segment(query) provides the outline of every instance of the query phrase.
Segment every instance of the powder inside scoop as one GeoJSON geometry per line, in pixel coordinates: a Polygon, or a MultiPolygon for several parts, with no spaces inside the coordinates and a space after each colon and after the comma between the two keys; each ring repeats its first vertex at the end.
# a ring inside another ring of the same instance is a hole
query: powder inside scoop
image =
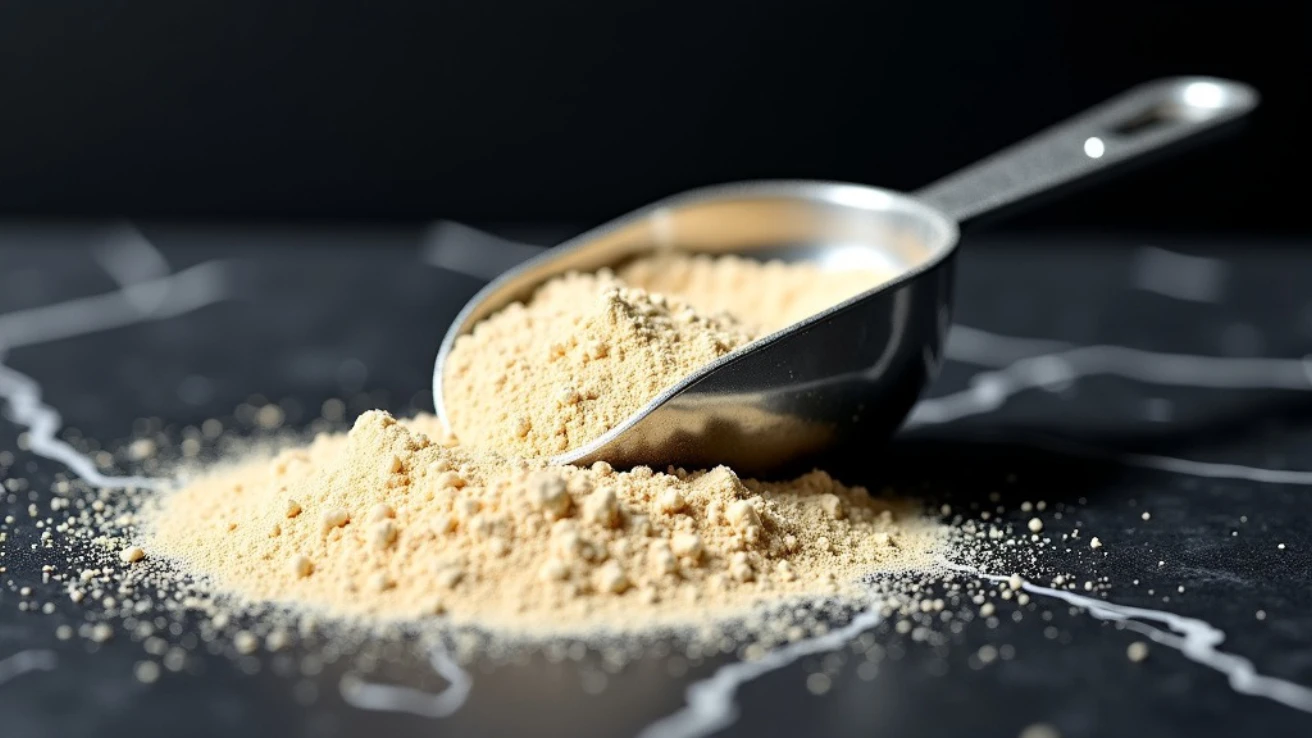
{"type": "Polygon", "coordinates": [[[668,253],[636,259],[615,272],[606,269],[593,274],[571,273],[546,282],[526,304],[514,303],[476,325],[471,333],[458,339],[448,359],[444,381],[445,413],[461,444],[533,456],[550,456],[584,445],[622,422],[662,391],[703,366],[755,340],[880,283],[888,276],[872,271],[827,272],[807,263],[759,262],[735,256],[714,257],[668,253]]]}

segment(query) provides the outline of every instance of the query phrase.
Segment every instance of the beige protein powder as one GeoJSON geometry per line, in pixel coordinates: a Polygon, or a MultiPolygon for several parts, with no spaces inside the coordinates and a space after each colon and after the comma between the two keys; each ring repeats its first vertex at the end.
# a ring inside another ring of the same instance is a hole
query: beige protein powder
{"type": "Polygon", "coordinates": [[[605,431],[663,388],[704,363],[880,281],[876,273],[827,273],[810,266],[664,253],[593,274],[568,274],[545,283],[528,303],[512,305],[478,325],[452,352],[446,399],[457,434],[450,437],[431,415],[400,421],[379,410],[362,414],[348,434],[320,434],[308,446],[214,470],[164,499],[150,513],[143,555],[173,560],[247,600],[292,603],[340,615],[402,619],[443,615],[451,622],[519,631],[640,630],[741,615],[758,603],[862,593],[865,575],[932,569],[946,532],[914,502],[879,499],[817,471],[783,483],[743,480],[726,467],[703,470],[558,466],[540,459],[605,431]]]}

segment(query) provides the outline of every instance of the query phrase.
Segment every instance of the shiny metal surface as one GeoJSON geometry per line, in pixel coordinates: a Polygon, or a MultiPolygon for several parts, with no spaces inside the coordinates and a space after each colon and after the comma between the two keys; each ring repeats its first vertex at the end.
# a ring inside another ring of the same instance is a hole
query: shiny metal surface
{"type": "Polygon", "coordinates": [[[862,185],[799,181],[744,182],[700,189],[671,197],[599,227],[506,272],[481,290],[458,315],[441,344],[434,371],[434,397],[438,414],[445,419],[442,386],[444,363],[457,337],[500,308],[527,297],[538,284],[570,270],[591,271],[648,252],[666,249],[814,261],[831,270],[876,265],[892,266],[896,279],[750,344],[701,369],[665,391],[617,427],[588,444],[552,458],[554,462],[703,466],[727,464],[746,474],[766,475],[812,465],[828,454],[870,448],[892,434],[936,373],[951,315],[954,253],[959,221],[1148,152],[1241,115],[1257,104],[1256,92],[1240,83],[1204,78],[1181,78],[1148,83],[911,195],[862,185]]]}
{"type": "Polygon", "coordinates": [[[1244,115],[1258,104],[1258,93],[1244,83],[1205,77],[1183,77],[1158,80],[1139,85],[1062,123],[946,177],[920,190],[916,195],[960,221],[1135,158],[1244,115]]]}

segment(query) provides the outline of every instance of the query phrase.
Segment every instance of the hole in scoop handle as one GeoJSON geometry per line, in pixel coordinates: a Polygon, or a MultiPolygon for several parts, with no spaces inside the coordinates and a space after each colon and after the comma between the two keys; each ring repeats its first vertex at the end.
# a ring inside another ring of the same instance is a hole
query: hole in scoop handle
{"type": "Polygon", "coordinates": [[[921,189],[916,195],[960,221],[976,216],[1161,148],[1244,115],[1257,105],[1259,97],[1255,89],[1241,82],[1205,77],[1183,77],[1157,80],[1139,86],[921,189]]]}

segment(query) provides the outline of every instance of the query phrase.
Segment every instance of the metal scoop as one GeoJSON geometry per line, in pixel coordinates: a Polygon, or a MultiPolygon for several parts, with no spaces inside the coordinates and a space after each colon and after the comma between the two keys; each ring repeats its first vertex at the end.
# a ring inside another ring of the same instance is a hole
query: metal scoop
{"type": "Polygon", "coordinates": [[[542,282],[568,271],[592,271],[658,250],[738,254],[760,259],[808,260],[826,269],[881,268],[897,275],[891,280],[734,351],[677,382],[604,435],[550,459],[554,463],[588,464],[602,459],[620,468],[635,465],[705,467],[724,463],[743,473],[762,475],[816,463],[824,455],[873,449],[895,431],[939,368],[951,315],[954,256],[959,222],[1155,150],[1243,115],[1258,103],[1257,91],[1242,83],[1212,78],[1174,78],[1147,83],[910,195],[863,185],[808,181],[753,181],[703,188],[670,197],[583,234],[508,271],[489,283],[464,307],[444,336],[436,362],[433,388],[436,410],[449,428],[443,393],[444,368],[456,338],[510,302],[526,299],[542,282]]]}

